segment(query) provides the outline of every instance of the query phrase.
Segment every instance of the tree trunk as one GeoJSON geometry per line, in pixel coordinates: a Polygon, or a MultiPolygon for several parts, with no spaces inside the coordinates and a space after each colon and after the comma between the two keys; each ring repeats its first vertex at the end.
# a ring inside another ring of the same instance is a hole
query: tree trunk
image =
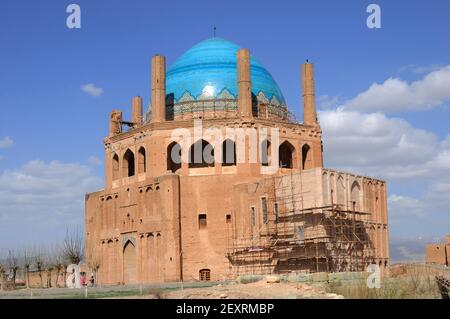
{"type": "Polygon", "coordinates": [[[16,272],[17,272],[14,268],[12,271],[12,287],[14,291],[16,288],[16,272]]]}
{"type": "Polygon", "coordinates": [[[58,267],[56,275],[55,287],[58,288],[59,288],[58,283],[60,273],[60,269],[58,267]]]}
{"type": "Polygon", "coordinates": [[[48,271],[47,274],[47,288],[51,288],[52,287],[51,280],[51,271],[48,271]]]}
{"type": "Polygon", "coordinates": [[[29,267],[26,267],[25,270],[25,274],[26,286],[28,289],[30,285],[29,284],[29,267]]]}

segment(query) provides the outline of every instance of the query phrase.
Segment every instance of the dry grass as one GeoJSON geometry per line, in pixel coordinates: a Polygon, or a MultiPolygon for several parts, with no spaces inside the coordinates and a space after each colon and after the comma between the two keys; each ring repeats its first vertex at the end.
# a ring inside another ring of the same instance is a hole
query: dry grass
{"type": "Polygon", "coordinates": [[[443,272],[449,274],[446,270],[439,269],[425,265],[412,264],[410,265],[404,265],[404,269],[401,274],[394,277],[386,277],[382,279],[381,288],[377,289],[372,289],[368,288],[365,280],[359,280],[355,282],[343,284],[344,283],[330,284],[329,288],[331,292],[343,295],[345,298],[356,299],[440,299],[441,297],[438,287],[435,280],[435,276],[443,272]]]}

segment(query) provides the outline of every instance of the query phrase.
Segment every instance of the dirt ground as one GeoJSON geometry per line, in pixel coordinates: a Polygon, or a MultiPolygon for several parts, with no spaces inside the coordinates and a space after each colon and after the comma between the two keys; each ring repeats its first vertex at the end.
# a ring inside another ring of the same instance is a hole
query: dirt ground
{"type": "MultiPolygon", "coordinates": [[[[286,282],[276,283],[269,283],[264,280],[262,281],[246,284],[236,283],[225,285],[220,285],[212,287],[198,288],[192,288],[167,292],[159,295],[160,298],[169,299],[307,299],[311,298],[318,299],[344,299],[339,295],[331,293],[327,293],[323,288],[316,286],[300,283],[290,283],[286,282]]],[[[140,298],[153,298],[158,296],[150,294],[140,298]]]]}
{"type": "Polygon", "coordinates": [[[440,275],[445,276],[450,279],[450,268],[418,264],[398,264],[391,267],[389,276],[381,279],[381,287],[376,289],[369,289],[366,281],[367,273],[334,273],[294,274],[286,276],[278,275],[257,276],[253,275],[238,277],[236,281],[218,282],[184,282],[158,283],[138,285],[102,286],[84,289],[52,288],[19,288],[13,291],[0,291],[0,299],[102,299],[106,298],[123,299],[150,299],[156,298],[179,299],[291,299],[434,299],[442,299],[441,293],[436,283],[435,276],[440,275]]]}

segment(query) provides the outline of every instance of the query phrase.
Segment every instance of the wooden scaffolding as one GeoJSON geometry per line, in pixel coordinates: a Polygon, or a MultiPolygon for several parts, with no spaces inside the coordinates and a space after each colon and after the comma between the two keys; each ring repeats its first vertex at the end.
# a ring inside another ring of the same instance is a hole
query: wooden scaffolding
{"type": "MultiPolygon", "coordinates": [[[[363,218],[370,213],[359,211],[355,204],[349,206],[354,208],[349,210],[341,205],[332,203],[326,206],[305,208],[303,204],[303,194],[295,192],[293,185],[276,186],[276,177],[273,177],[268,192],[268,217],[255,234],[246,238],[237,238],[235,230],[229,233],[231,237],[228,241],[227,257],[230,262],[233,275],[268,274],[275,274],[302,272],[319,272],[364,271],[367,266],[374,261],[374,248],[369,235],[370,222],[368,218],[363,218]]],[[[291,175],[291,184],[293,179],[291,175]]]]}

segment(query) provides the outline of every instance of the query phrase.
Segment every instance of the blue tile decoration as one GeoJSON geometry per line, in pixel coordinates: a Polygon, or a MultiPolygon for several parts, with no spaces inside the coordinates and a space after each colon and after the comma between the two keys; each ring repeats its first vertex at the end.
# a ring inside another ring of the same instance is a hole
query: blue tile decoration
{"type": "MultiPolygon", "coordinates": [[[[167,114],[176,114],[182,112],[201,111],[209,108],[229,110],[237,109],[236,101],[238,92],[237,73],[237,51],[241,48],[236,44],[217,37],[205,40],[195,45],[178,58],[168,70],[166,74],[166,90],[167,114]]],[[[250,59],[251,69],[252,93],[257,103],[267,103],[285,109],[285,101],[280,89],[270,74],[252,55],[250,59]]],[[[152,115],[147,114],[147,120],[152,115]]]]}

